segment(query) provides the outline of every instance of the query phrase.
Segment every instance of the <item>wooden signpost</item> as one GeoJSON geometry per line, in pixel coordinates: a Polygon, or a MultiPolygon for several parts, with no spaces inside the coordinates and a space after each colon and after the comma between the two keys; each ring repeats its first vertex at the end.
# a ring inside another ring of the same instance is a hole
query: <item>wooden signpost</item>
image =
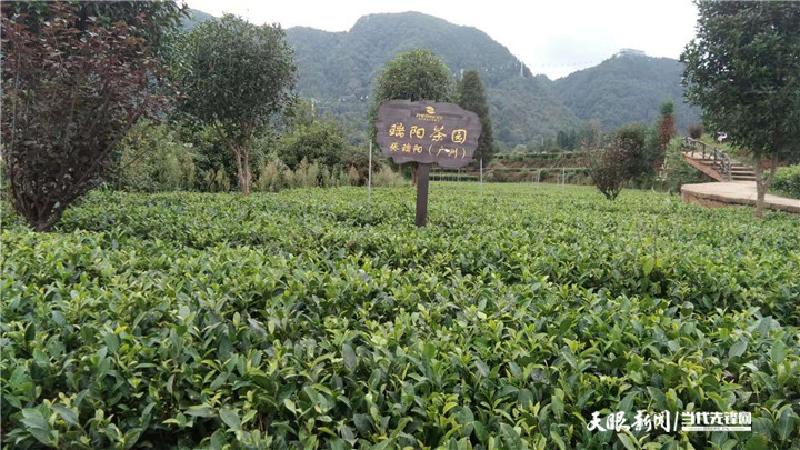
{"type": "Polygon", "coordinates": [[[417,178],[416,226],[421,227],[426,226],[430,166],[435,163],[444,168],[462,168],[472,161],[481,131],[480,119],[474,112],[466,111],[451,103],[424,101],[390,100],[382,103],[378,111],[377,130],[377,141],[383,154],[399,164],[410,162],[418,163],[417,178]]]}

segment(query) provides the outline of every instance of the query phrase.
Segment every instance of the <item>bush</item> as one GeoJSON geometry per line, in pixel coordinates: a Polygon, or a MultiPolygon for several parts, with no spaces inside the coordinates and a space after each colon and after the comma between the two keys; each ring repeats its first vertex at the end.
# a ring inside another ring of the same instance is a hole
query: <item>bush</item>
{"type": "MultiPolygon", "coordinates": [[[[796,401],[800,396],[800,310],[798,306],[799,220],[783,213],[758,222],[748,211],[735,208],[708,211],[653,192],[630,192],[612,204],[601,202],[590,189],[521,185],[461,185],[434,189],[430,225],[424,232],[412,232],[414,190],[406,188],[377,190],[369,207],[363,189],[299,190],[245,198],[232,194],[173,193],[145,195],[96,191],[66,214],[56,233],[33,233],[23,227],[4,227],[0,240],[3,256],[0,341],[3,347],[0,365],[2,449],[140,449],[353,449],[625,449],[614,433],[586,432],[593,411],[621,411],[630,425],[637,410],[752,411],[753,432],[729,434],[724,448],[792,449],[800,439],[796,401]]],[[[723,448],[717,433],[644,431],[635,438],[659,444],[643,448],[723,448]]]]}
{"type": "Polygon", "coordinates": [[[131,129],[119,146],[114,185],[119,189],[131,191],[151,192],[181,190],[190,190],[195,187],[196,177],[195,154],[190,143],[181,142],[179,134],[165,124],[156,124],[144,119],[131,129]]]}
{"type": "Polygon", "coordinates": [[[800,164],[779,168],[772,183],[772,189],[780,194],[800,199],[800,164]]]}
{"type": "Polygon", "coordinates": [[[591,161],[590,176],[594,184],[601,193],[609,200],[615,200],[620,192],[623,184],[627,178],[627,167],[628,163],[626,151],[619,144],[612,147],[598,152],[599,156],[595,159],[591,161]]]}
{"type": "Polygon", "coordinates": [[[282,173],[287,169],[284,163],[278,159],[272,159],[265,163],[262,163],[256,184],[257,190],[263,192],[279,192],[284,186],[284,181],[282,178],[282,173]]]}
{"type": "Polygon", "coordinates": [[[299,125],[282,137],[277,144],[277,156],[292,170],[296,169],[302,160],[313,161],[318,161],[322,164],[331,167],[344,163],[345,155],[348,149],[347,144],[337,123],[329,120],[317,120],[308,125],[299,125]]]}
{"type": "Polygon", "coordinates": [[[295,183],[297,187],[315,187],[319,186],[320,167],[317,161],[310,163],[304,158],[303,158],[297,167],[294,174],[295,178],[295,183]]]}
{"type": "Polygon", "coordinates": [[[219,168],[215,170],[213,169],[206,170],[202,178],[204,191],[212,192],[228,192],[231,188],[231,181],[227,171],[223,168],[219,168]]]}
{"type": "Polygon", "coordinates": [[[658,149],[658,136],[655,130],[650,130],[638,124],[628,125],[619,129],[616,134],[616,142],[612,145],[616,145],[619,150],[623,152],[623,158],[625,162],[624,178],[639,181],[652,177],[655,173],[655,169],[660,159],[660,153],[658,149]]]}
{"type": "Polygon", "coordinates": [[[348,169],[347,174],[348,184],[351,186],[357,186],[361,184],[361,180],[362,178],[357,168],[351,165],[348,169]]]}
{"type": "Polygon", "coordinates": [[[688,183],[695,183],[705,181],[706,177],[700,172],[685,161],[682,156],[681,141],[677,138],[673,138],[669,143],[662,172],[662,177],[665,183],[665,188],[672,193],[679,193],[682,185],[688,183]]]}
{"type": "Polygon", "coordinates": [[[399,172],[392,171],[390,167],[385,166],[380,170],[373,174],[372,182],[373,186],[384,187],[394,187],[403,185],[403,178],[399,172]]]}

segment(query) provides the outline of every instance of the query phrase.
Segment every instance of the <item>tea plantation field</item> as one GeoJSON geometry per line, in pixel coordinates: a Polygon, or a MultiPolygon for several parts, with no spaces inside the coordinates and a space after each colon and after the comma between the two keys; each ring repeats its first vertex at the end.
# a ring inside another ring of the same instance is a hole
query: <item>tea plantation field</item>
{"type": "Polygon", "coordinates": [[[1,337],[3,448],[245,448],[650,449],[799,448],[800,425],[800,218],[775,212],[759,222],[749,209],[701,209],[660,193],[626,191],[612,204],[591,188],[432,183],[429,227],[418,231],[413,225],[414,192],[409,188],[377,189],[369,206],[365,189],[297,190],[255,195],[182,193],[146,195],[94,191],[83,204],[68,211],[56,233],[33,233],[13,220],[4,206],[1,337]],[[627,412],[629,423],[637,411],[751,411],[751,432],[588,431],[593,412],[627,412]]]}

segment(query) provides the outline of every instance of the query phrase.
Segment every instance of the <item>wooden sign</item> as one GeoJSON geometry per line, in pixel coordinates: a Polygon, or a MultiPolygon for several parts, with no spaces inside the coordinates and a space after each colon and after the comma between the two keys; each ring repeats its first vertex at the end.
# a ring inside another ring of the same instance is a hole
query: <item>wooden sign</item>
{"type": "Polygon", "coordinates": [[[426,226],[427,220],[428,177],[431,164],[435,163],[444,168],[458,168],[466,166],[473,158],[481,131],[480,119],[476,113],[464,110],[455,104],[429,101],[390,100],[380,104],[376,125],[377,131],[377,141],[383,154],[399,164],[410,162],[418,163],[417,180],[416,226],[421,227],[426,226]]]}
{"type": "Polygon", "coordinates": [[[472,159],[477,146],[481,131],[480,120],[476,113],[463,110],[457,105],[450,103],[423,101],[391,100],[382,103],[378,111],[377,132],[377,141],[383,154],[391,158],[396,163],[416,162],[423,163],[435,163],[444,168],[458,168],[466,166],[472,159]]]}

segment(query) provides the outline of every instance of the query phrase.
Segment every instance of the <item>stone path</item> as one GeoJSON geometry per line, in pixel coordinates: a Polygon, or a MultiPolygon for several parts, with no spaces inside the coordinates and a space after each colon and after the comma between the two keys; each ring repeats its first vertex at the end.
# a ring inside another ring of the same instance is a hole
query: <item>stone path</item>
{"type": "MultiPolygon", "coordinates": [[[[737,206],[755,206],[757,195],[756,185],[755,181],[734,181],[732,182],[716,182],[689,184],[684,184],[681,188],[681,197],[683,201],[696,203],[708,207],[737,206]]],[[[765,197],[765,207],[770,209],[786,211],[800,214],[800,200],[784,198],[768,194],[765,197]]]]}

